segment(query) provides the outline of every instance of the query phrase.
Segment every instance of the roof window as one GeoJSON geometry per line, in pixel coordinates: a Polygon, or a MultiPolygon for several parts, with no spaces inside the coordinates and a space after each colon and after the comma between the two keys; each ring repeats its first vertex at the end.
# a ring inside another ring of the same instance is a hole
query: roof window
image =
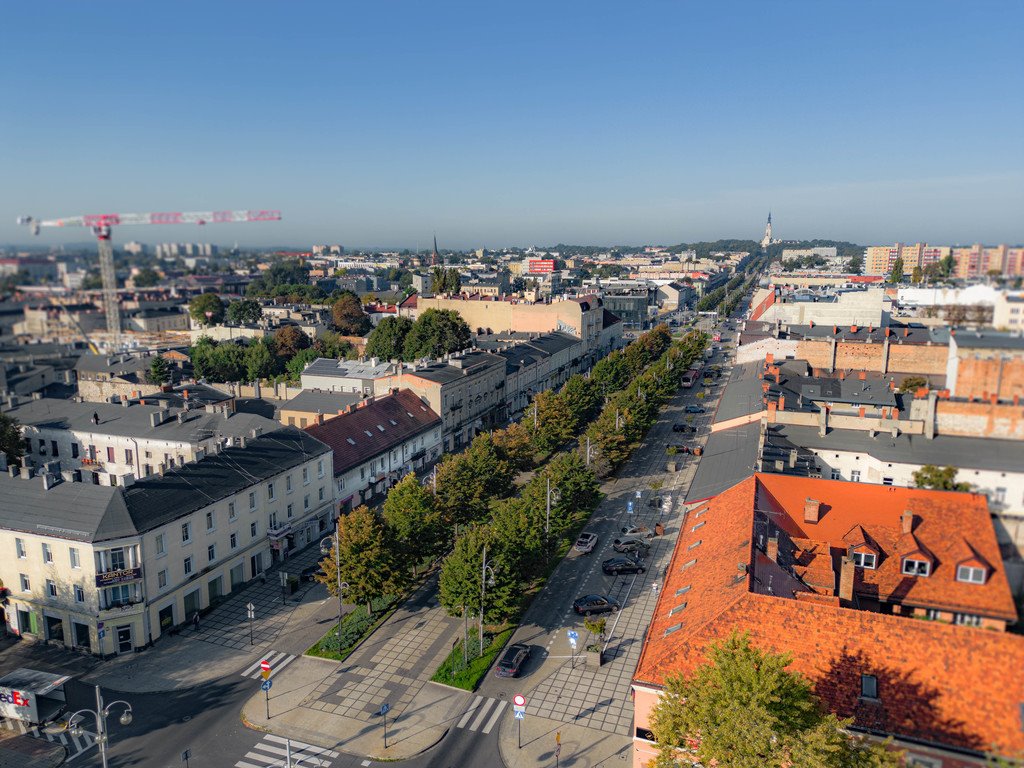
{"type": "Polygon", "coordinates": [[[676,590],[675,595],[679,596],[686,593],[691,589],[691,585],[687,585],[676,590]]]}
{"type": "Polygon", "coordinates": [[[672,608],[669,613],[670,616],[673,616],[685,609],[688,603],[684,602],[672,608]]]}
{"type": "Polygon", "coordinates": [[[875,569],[877,565],[877,555],[872,552],[861,552],[855,551],[853,554],[853,561],[855,566],[867,569],[875,569]]]}
{"type": "Polygon", "coordinates": [[[377,425],[377,429],[382,433],[385,431],[384,427],[381,425],[377,425]]]}
{"type": "Polygon", "coordinates": [[[706,521],[701,521],[695,525],[691,528],[691,532],[695,531],[706,524],[706,521]]]}
{"type": "Polygon", "coordinates": [[[368,430],[364,430],[364,432],[368,438],[373,436],[371,432],[368,430]]]}
{"type": "Polygon", "coordinates": [[[926,577],[930,575],[930,571],[931,563],[925,560],[912,559],[908,557],[903,560],[902,571],[903,575],[926,577]]]}
{"type": "Polygon", "coordinates": [[[861,674],[861,698],[869,699],[878,700],[878,683],[876,675],[861,674]]]}
{"type": "Polygon", "coordinates": [[[685,563],[681,566],[681,570],[684,570],[696,564],[697,560],[695,558],[685,563]]]}
{"type": "Polygon", "coordinates": [[[960,582],[979,584],[984,584],[986,579],[986,569],[982,567],[978,567],[962,565],[958,567],[956,580],[960,582]]]}
{"type": "Polygon", "coordinates": [[[356,445],[355,441],[350,437],[349,437],[345,439],[347,440],[347,442],[352,445],[356,445]]]}
{"type": "Polygon", "coordinates": [[[392,419],[388,419],[389,423],[393,426],[398,426],[398,423],[392,419]]]}
{"type": "Polygon", "coordinates": [[[693,549],[701,545],[702,541],[703,540],[698,540],[698,541],[691,543],[688,547],[688,549],[693,549]]]}
{"type": "Polygon", "coordinates": [[[681,623],[677,623],[665,629],[664,636],[668,636],[668,635],[673,633],[681,628],[681,623]]]}

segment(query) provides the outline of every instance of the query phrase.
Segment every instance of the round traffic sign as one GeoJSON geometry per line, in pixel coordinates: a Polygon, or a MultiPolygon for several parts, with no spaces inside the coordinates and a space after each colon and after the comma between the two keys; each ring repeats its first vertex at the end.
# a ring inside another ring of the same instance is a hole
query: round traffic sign
{"type": "Polygon", "coordinates": [[[262,671],[268,671],[272,668],[268,660],[265,659],[260,662],[260,667],[262,671]]]}
{"type": "Polygon", "coordinates": [[[513,698],[513,702],[514,706],[521,707],[526,706],[526,700],[524,696],[520,694],[516,694],[513,698]]]}

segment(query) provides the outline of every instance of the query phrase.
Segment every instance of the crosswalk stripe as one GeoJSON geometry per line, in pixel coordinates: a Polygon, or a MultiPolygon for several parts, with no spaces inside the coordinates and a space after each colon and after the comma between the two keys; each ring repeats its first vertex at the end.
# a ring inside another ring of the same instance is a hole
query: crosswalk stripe
{"type": "Polygon", "coordinates": [[[272,670],[272,677],[280,672],[290,663],[295,660],[296,656],[294,655],[289,655],[272,670]]]}
{"type": "MultiPolygon", "coordinates": [[[[337,758],[340,754],[335,751],[293,740],[291,740],[292,746],[314,754],[323,755],[333,758],[337,758]]],[[[285,744],[288,740],[285,738],[271,734],[264,737],[264,741],[271,741],[282,744],[285,744]]]]}
{"type": "Polygon", "coordinates": [[[457,724],[456,728],[463,728],[472,716],[483,699],[484,698],[478,695],[466,711],[463,716],[457,724]]]}
{"type": "Polygon", "coordinates": [[[498,706],[495,709],[490,719],[485,726],[482,732],[485,734],[489,734],[492,729],[497,722],[501,713],[507,705],[507,701],[503,700],[498,702],[498,706]]]}
{"type": "Polygon", "coordinates": [[[481,707],[476,718],[469,727],[469,730],[476,731],[483,722],[491,706],[496,701],[487,697],[481,707]]]}
{"type": "MultiPolygon", "coordinates": [[[[272,652],[264,657],[271,666],[271,673],[270,677],[272,677],[297,658],[295,655],[284,652],[272,652]]],[[[251,679],[259,679],[261,675],[260,663],[264,659],[260,659],[248,667],[240,673],[241,676],[251,679]]]]}
{"type": "Polygon", "coordinates": [[[256,765],[242,761],[241,760],[235,763],[236,768],[266,768],[267,765],[274,765],[280,762],[276,757],[267,757],[254,753],[250,752],[245,755],[246,758],[260,761],[263,765],[256,765]]]}
{"type": "MultiPolygon", "coordinates": [[[[331,760],[323,760],[313,756],[305,754],[303,750],[292,748],[291,753],[293,760],[299,760],[301,757],[301,762],[325,768],[331,764],[331,760]]],[[[286,757],[288,753],[287,748],[273,746],[262,743],[253,748],[282,757],[286,757]]],[[[272,759],[276,762],[276,757],[272,759]]]]}
{"type": "Polygon", "coordinates": [[[240,673],[244,677],[248,677],[252,673],[258,669],[262,660],[257,660],[257,661],[240,673]]]}

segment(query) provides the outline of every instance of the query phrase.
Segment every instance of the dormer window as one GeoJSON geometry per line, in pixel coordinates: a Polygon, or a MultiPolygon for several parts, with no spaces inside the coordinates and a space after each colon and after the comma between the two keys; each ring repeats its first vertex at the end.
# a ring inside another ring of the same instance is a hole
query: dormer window
{"type": "Polygon", "coordinates": [[[960,565],[957,570],[957,581],[962,582],[976,584],[985,584],[986,572],[984,568],[964,565],[960,565]]]}
{"type": "Polygon", "coordinates": [[[909,558],[903,559],[902,572],[905,575],[925,577],[929,576],[931,563],[927,561],[909,558]]]}
{"type": "Polygon", "coordinates": [[[853,554],[853,561],[855,566],[868,569],[875,569],[877,564],[877,555],[872,552],[855,552],[853,554]]]}

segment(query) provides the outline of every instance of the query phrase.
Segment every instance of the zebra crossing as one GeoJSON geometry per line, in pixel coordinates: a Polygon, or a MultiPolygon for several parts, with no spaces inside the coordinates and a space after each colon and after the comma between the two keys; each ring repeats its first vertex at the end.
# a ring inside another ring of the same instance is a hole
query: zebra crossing
{"type": "MultiPolygon", "coordinates": [[[[271,678],[278,673],[295,659],[296,655],[280,652],[272,652],[271,654],[264,657],[271,665],[271,678]]],[[[240,673],[244,677],[250,679],[257,680],[261,679],[261,672],[260,665],[263,659],[259,659],[240,673]]]]}
{"type": "Polygon", "coordinates": [[[494,699],[477,695],[456,725],[457,728],[481,732],[488,735],[498,722],[500,715],[507,705],[508,701],[494,699]]]}
{"type": "Polygon", "coordinates": [[[339,756],[338,752],[293,740],[289,740],[269,733],[253,747],[242,759],[235,763],[235,768],[284,768],[290,750],[292,768],[329,768],[333,759],[339,756]]]}
{"type": "Polygon", "coordinates": [[[52,733],[35,726],[29,726],[19,720],[0,716],[0,727],[34,737],[63,745],[68,751],[68,761],[72,760],[96,745],[96,736],[89,732],[84,732],[79,736],[72,735],[69,731],[63,731],[52,733]]]}

